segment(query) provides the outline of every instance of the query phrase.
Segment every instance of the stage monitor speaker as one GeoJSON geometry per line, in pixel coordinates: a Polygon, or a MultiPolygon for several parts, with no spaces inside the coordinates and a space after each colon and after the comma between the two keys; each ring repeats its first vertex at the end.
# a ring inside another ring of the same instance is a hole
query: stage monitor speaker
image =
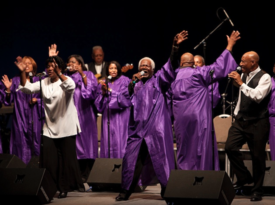
{"type": "Polygon", "coordinates": [[[121,179],[122,163],[122,159],[112,158],[97,158],[94,163],[93,167],[89,175],[87,182],[92,188],[93,191],[104,191],[108,190],[109,191],[120,191],[121,189],[121,179]]]}
{"type": "Polygon", "coordinates": [[[197,205],[201,204],[222,205],[230,205],[235,195],[235,191],[233,187],[232,183],[225,171],[200,171],[178,170],[172,170],[169,178],[165,193],[164,194],[164,199],[168,202],[176,205],[179,204],[188,204],[197,205]]]}
{"type": "MultiPolygon", "coordinates": [[[[265,176],[263,184],[264,189],[266,187],[275,187],[275,161],[266,161],[266,167],[265,176]]],[[[253,177],[252,161],[250,160],[244,160],[244,163],[245,165],[252,175],[253,177]]],[[[250,187],[254,185],[255,184],[248,184],[244,186],[250,187]]],[[[234,174],[234,182],[238,181],[237,180],[234,174]]]]}
{"type": "Polygon", "coordinates": [[[0,168],[26,168],[26,164],[20,159],[17,156],[8,154],[0,154],[0,168]]]}
{"type": "Polygon", "coordinates": [[[56,186],[52,178],[46,169],[16,168],[9,169],[1,168],[0,171],[0,204],[32,204],[40,204],[49,203],[53,198],[57,190],[56,186]]]}

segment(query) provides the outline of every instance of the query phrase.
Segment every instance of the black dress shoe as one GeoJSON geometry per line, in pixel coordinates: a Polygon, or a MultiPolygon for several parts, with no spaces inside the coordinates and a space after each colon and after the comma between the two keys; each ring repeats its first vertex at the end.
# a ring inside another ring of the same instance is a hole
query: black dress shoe
{"type": "Polygon", "coordinates": [[[249,184],[253,183],[253,178],[250,178],[244,181],[238,181],[234,183],[233,184],[233,188],[236,190],[243,188],[243,187],[245,184],[249,184]]]}
{"type": "Polygon", "coordinates": [[[255,192],[251,195],[250,201],[261,201],[262,199],[262,194],[255,192]]]}
{"type": "Polygon", "coordinates": [[[67,192],[60,192],[58,196],[58,198],[66,198],[67,196],[67,192]]]}
{"type": "Polygon", "coordinates": [[[116,197],[116,201],[123,201],[128,200],[131,194],[131,192],[127,190],[122,190],[122,192],[116,197]]]}

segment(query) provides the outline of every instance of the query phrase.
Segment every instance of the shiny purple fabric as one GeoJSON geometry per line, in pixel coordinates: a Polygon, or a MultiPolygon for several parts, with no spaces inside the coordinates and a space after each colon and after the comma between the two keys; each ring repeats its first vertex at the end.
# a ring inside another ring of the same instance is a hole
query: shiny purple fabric
{"type": "Polygon", "coordinates": [[[172,126],[167,103],[165,97],[165,93],[169,88],[175,77],[175,73],[169,59],[167,63],[152,77],[144,84],[141,81],[136,84],[132,98],[133,107],[132,108],[129,126],[129,135],[125,155],[123,159],[122,178],[122,188],[128,190],[132,182],[136,163],[142,141],[144,140],[147,145],[149,154],[157,177],[162,186],[166,186],[170,174],[170,170],[174,168],[175,160],[174,162],[173,145],[172,126]]]}
{"type": "MultiPolygon", "coordinates": [[[[0,84],[0,110],[2,106],[2,102],[3,104],[5,97],[5,87],[1,81],[0,84]]],[[[0,154],[3,153],[2,144],[1,131],[0,134],[0,154]]]]}
{"type": "Polygon", "coordinates": [[[95,101],[95,105],[100,113],[102,113],[102,123],[100,157],[103,158],[109,158],[108,139],[108,115],[108,100],[109,102],[109,107],[110,129],[110,158],[123,158],[125,152],[126,144],[128,136],[128,128],[129,124],[130,110],[131,102],[128,90],[128,86],[130,82],[129,77],[121,76],[112,83],[108,82],[108,86],[112,89],[112,93],[109,92],[109,97],[103,96],[101,90],[101,84],[98,85],[98,96],[95,101]]]}
{"type": "MultiPolygon", "coordinates": [[[[175,121],[174,122],[174,127],[177,143],[177,158],[178,168],[184,170],[213,170],[212,149],[212,132],[211,106],[208,87],[211,81],[209,74],[209,70],[215,70],[214,81],[216,81],[227,76],[228,73],[236,69],[237,65],[229,50],[225,50],[216,61],[216,62],[211,65],[194,69],[190,67],[178,69],[178,73],[176,79],[172,84],[171,89],[172,89],[173,109],[175,121]]],[[[216,143],[214,142],[215,147],[214,148],[215,170],[219,170],[218,152],[216,147],[216,143]]]]}
{"type": "MultiPolygon", "coordinates": [[[[214,82],[213,85],[213,108],[215,108],[219,102],[221,95],[220,97],[219,88],[219,84],[218,82],[214,82]]],[[[210,104],[211,106],[212,96],[212,86],[211,83],[208,87],[209,95],[210,104]]]]}
{"type": "Polygon", "coordinates": [[[82,77],[78,72],[74,73],[68,73],[68,76],[72,78],[75,82],[76,86],[74,93],[74,101],[78,114],[79,121],[81,129],[81,133],[76,136],[76,151],[78,159],[94,159],[98,157],[97,122],[96,114],[93,106],[93,102],[96,97],[97,80],[91,71],[82,71],[86,75],[87,81],[87,87],[84,83],[82,77]]]}
{"type": "MultiPolygon", "coordinates": [[[[33,149],[33,155],[39,156],[40,152],[40,143],[41,135],[40,137],[41,129],[41,116],[44,118],[44,107],[41,114],[41,101],[40,94],[35,94],[29,95],[24,93],[20,91],[16,91],[20,83],[20,77],[14,77],[12,80],[11,93],[10,100],[8,103],[5,99],[4,104],[8,106],[14,103],[14,111],[12,121],[11,133],[10,140],[10,154],[13,154],[19,157],[23,162],[27,164],[30,160],[32,155],[32,151],[33,149]],[[30,106],[29,102],[30,102],[31,98],[37,98],[37,102],[34,106],[30,106]],[[34,143],[32,139],[32,118],[33,120],[33,133],[34,143]],[[34,144],[34,149],[32,148],[34,144]]],[[[33,77],[33,82],[39,81],[39,77],[33,77]]]]}
{"type": "Polygon", "coordinates": [[[269,112],[270,129],[269,138],[270,148],[271,160],[275,160],[275,84],[274,75],[271,79],[272,85],[271,96],[270,101],[268,106],[269,112]]]}

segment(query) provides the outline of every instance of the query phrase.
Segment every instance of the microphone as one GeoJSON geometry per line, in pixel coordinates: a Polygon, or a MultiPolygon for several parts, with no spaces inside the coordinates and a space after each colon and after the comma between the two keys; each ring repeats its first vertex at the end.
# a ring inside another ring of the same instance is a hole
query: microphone
{"type": "MultiPolygon", "coordinates": [[[[134,84],[138,82],[139,80],[135,75],[135,80],[133,82],[134,84]]],[[[146,73],[143,71],[141,71],[140,74],[142,76],[146,73]]]]}
{"type": "Polygon", "coordinates": [[[40,77],[43,77],[47,75],[45,71],[41,72],[43,73],[39,73],[34,76],[40,77]]]}
{"type": "MultiPolygon", "coordinates": [[[[241,74],[242,68],[239,66],[238,66],[235,71],[240,74],[241,74]]],[[[232,78],[228,77],[228,84],[230,82],[232,78]]]]}
{"type": "Polygon", "coordinates": [[[29,71],[30,83],[33,83],[33,74],[34,73],[30,72],[29,71]]]}
{"type": "Polygon", "coordinates": [[[227,18],[232,26],[233,28],[234,26],[234,25],[226,11],[223,9],[224,12],[227,18]]]}
{"type": "Polygon", "coordinates": [[[240,75],[242,71],[242,70],[241,66],[238,66],[236,69],[236,70],[240,75]]]}
{"type": "Polygon", "coordinates": [[[65,70],[64,69],[65,72],[71,70],[72,67],[68,66],[67,66],[65,70]]]}
{"type": "Polygon", "coordinates": [[[210,70],[210,72],[209,72],[211,76],[212,76],[215,71],[214,70],[210,70]]]}

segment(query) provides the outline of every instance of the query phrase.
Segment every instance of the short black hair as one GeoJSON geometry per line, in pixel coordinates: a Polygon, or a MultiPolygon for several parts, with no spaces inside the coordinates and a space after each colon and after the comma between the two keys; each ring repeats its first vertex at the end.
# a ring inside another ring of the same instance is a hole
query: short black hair
{"type": "Polygon", "coordinates": [[[115,64],[117,68],[118,73],[117,76],[118,79],[121,75],[122,74],[121,69],[121,65],[116,61],[113,61],[109,62],[109,64],[107,72],[109,76],[109,67],[111,64],[115,64]]]}
{"type": "Polygon", "coordinates": [[[46,64],[47,67],[48,63],[50,63],[54,62],[55,59],[55,63],[56,62],[58,66],[61,70],[62,74],[65,70],[65,64],[61,57],[57,56],[52,56],[48,58],[47,57],[46,64]]]}

